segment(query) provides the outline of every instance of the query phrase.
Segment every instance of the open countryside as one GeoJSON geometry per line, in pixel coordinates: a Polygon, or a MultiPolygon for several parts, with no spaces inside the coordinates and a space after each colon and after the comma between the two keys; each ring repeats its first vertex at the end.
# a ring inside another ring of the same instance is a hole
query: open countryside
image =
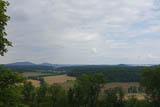
{"type": "Polygon", "coordinates": [[[160,0],[0,0],[0,107],[160,107],[160,48],[160,0]]]}

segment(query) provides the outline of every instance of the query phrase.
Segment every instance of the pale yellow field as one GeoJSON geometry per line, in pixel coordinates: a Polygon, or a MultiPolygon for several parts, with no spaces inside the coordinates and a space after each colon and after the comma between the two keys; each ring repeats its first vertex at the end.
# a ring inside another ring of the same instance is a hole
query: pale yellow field
{"type": "Polygon", "coordinates": [[[59,83],[63,83],[67,81],[68,80],[76,80],[76,78],[74,77],[70,77],[66,75],[58,75],[56,76],[52,76],[44,77],[44,81],[48,83],[48,84],[59,83]]]}
{"type": "Polygon", "coordinates": [[[125,95],[125,99],[128,99],[133,97],[138,99],[139,100],[144,100],[146,95],[147,94],[141,93],[136,93],[132,94],[127,94],[125,95]]]}
{"type": "Polygon", "coordinates": [[[36,80],[26,80],[33,83],[32,84],[36,87],[39,87],[40,85],[40,81],[36,80]]]}
{"type": "Polygon", "coordinates": [[[137,82],[128,82],[124,83],[120,82],[111,82],[113,83],[109,83],[105,84],[104,88],[102,89],[105,90],[111,88],[120,87],[126,92],[127,92],[129,87],[134,86],[138,87],[139,85],[139,83],[137,82]]]}
{"type": "Polygon", "coordinates": [[[45,75],[42,73],[29,73],[25,72],[27,73],[22,73],[22,75],[26,77],[32,76],[36,76],[45,75]]]}

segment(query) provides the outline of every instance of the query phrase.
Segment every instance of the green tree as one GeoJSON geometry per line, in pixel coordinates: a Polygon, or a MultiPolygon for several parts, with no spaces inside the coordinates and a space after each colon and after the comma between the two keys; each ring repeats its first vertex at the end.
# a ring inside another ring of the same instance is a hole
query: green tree
{"type": "Polygon", "coordinates": [[[24,83],[22,92],[23,96],[23,103],[27,105],[29,105],[29,107],[35,107],[36,99],[36,88],[31,84],[33,83],[25,81],[24,83]]]}
{"type": "Polygon", "coordinates": [[[137,93],[138,92],[138,88],[135,86],[130,86],[128,89],[128,93],[137,93]]]}
{"type": "Polygon", "coordinates": [[[74,95],[74,91],[71,87],[68,91],[67,95],[68,99],[67,97],[68,101],[69,107],[74,107],[75,105],[74,95]]]}
{"type": "Polygon", "coordinates": [[[105,90],[104,93],[103,104],[101,104],[105,107],[124,107],[125,102],[124,99],[124,94],[123,90],[119,87],[115,87],[117,88],[105,90]]]}
{"type": "Polygon", "coordinates": [[[36,98],[37,102],[36,100],[37,104],[37,107],[42,107],[47,106],[48,102],[49,99],[47,98],[48,94],[48,90],[49,88],[48,84],[44,84],[40,85],[40,86],[37,90],[37,94],[36,98]]]}
{"type": "Polygon", "coordinates": [[[154,107],[160,107],[160,67],[155,67],[157,68],[148,68],[144,69],[141,73],[141,86],[144,87],[145,93],[147,94],[147,98],[149,102],[151,102],[154,107]]]}
{"type": "Polygon", "coordinates": [[[44,86],[48,84],[43,80],[45,79],[40,77],[39,79],[41,87],[42,86],[44,86]]]}
{"type": "Polygon", "coordinates": [[[24,79],[23,76],[18,73],[14,72],[12,72],[8,69],[7,69],[0,67],[0,107],[19,107],[23,104],[21,103],[22,99],[21,88],[18,84],[23,82],[24,79]]]}
{"type": "Polygon", "coordinates": [[[151,105],[145,100],[139,100],[134,97],[132,97],[127,100],[126,101],[125,107],[155,107],[151,105]]]}
{"type": "Polygon", "coordinates": [[[51,107],[67,107],[67,98],[65,90],[59,85],[58,84],[54,84],[50,86],[49,90],[49,94],[51,101],[50,103],[51,107]]]}
{"type": "Polygon", "coordinates": [[[83,75],[78,78],[77,79],[75,83],[74,88],[73,90],[74,94],[72,92],[75,101],[73,102],[75,102],[77,106],[76,107],[84,106],[87,107],[97,107],[98,102],[98,98],[102,87],[103,87],[105,82],[106,82],[106,79],[103,74],[95,74],[93,75],[83,75]]]}
{"type": "Polygon", "coordinates": [[[12,43],[9,41],[8,41],[7,37],[6,39],[7,33],[5,31],[6,29],[5,28],[9,19],[10,19],[10,17],[6,15],[7,10],[7,6],[9,6],[9,2],[1,0],[0,1],[0,55],[3,56],[5,52],[6,54],[7,50],[7,46],[12,46],[12,43]]]}

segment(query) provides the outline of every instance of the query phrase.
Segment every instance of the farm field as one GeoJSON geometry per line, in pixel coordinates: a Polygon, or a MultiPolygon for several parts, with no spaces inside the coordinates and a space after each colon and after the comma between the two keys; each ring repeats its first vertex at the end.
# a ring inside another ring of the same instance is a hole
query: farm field
{"type": "Polygon", "coordinates": [[[34,80],[28,79],[30,80],[26,80],[32,83],[35,87],[39,87],[40,85],[40,81],[36,80],[34,80]]]}
{"type": "MultiPolygon", "coordinates": [[[[76,80],[76,78],[74,77],[70,77],[66,75],[56,75],[58,76],[53,76],[41,77],[44,78],[44,81],[51,85],[52,84],[56,83],[60,84],[63,88],[67,88],[67,89],[73,86],[73,82],[69,82],[72,81],[76,80]]],[[[44,73],[24,73],[22,74],[26,77],[36,76],[34,77],[44,75],[44,73]]],[[[28,79],[27,81],[33,82],[32,83],[35,87],[39,87],[40,85],[40,81],[36,80],[28,79]]]]}
{"type": "Polygon", "coordinates": [[[68,81],[69,80],[76,80],[76,78],[75,77],[71,77],[66,75],[58,75],[56,76],[52,76],[44,77],[44,81],[48,83],[48,84],[59,83],[63,83],[68,81]]]}
{"type": "Polygon", "coordinates": [[[109,88],[122,87],[122,89],[126,92],[127,92],[129,87],[134,86],[139,87],[139,83],[137,82],[124,82],[126,83],[120,82],[111,82],[113,83],[109,83],[105,84],[103,90],[109,89],[109,88]]]}
{"type": "Polygon", "coordinates": [[[35,76],[40,76],[45,74],[43,73],[34,73],[30,72],[26,72],[21,74],[26,77],[35,76]]]}
{"type": "Polygon", "coordinates": [[[139,100],[144,100],[145,98],[145,94],[143,93],[129,93],[131,94],[126,94],[125,97],[125,99],[128,99],[132,97],[137,98],[139,100]]]}

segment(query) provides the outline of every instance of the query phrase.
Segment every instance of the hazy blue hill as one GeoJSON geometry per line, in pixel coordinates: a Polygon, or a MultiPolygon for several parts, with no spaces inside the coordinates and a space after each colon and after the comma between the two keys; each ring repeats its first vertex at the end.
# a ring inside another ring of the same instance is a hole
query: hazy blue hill
{"type": "Polygon", "coordinates": [[[130,65],[124,64],[119,64],[118,66],[124,67],[123,66],[125,67],[130,65]]]}
{"type": "Polygon", "coordinates": [[[53,66],[53,64],[49,63],[43,63],[38,65],[47,66],[53,66]]]}
{"type": "Polygon", "coordinates": [[[18,62],[7,64],[7,66],[28,66],[37,65],[31,62],[26,62],[28,61],[24,62],[18,62]]]}

